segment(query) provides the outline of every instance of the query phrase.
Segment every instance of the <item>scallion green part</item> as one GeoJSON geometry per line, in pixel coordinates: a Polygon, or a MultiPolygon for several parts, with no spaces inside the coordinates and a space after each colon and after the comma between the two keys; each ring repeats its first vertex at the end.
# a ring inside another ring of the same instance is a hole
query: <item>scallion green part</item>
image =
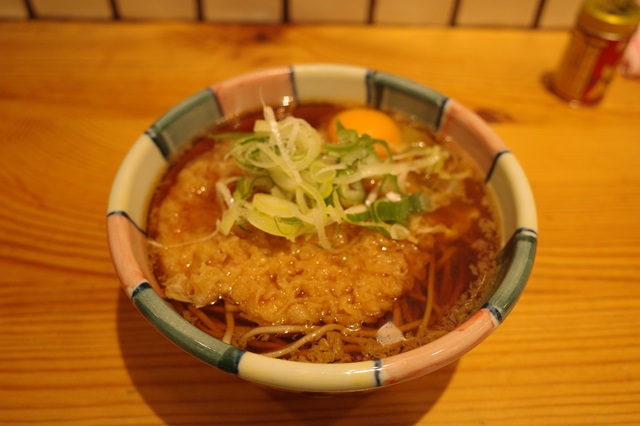
{"type": "Polygon", "coordinates": [[[303,119],[290,116],[278,121],[271,106],[263,106],[264,119],[256,121],[252,133],[223,133],[213,137],[235,141],[228,154],[244,172],[243,176],[223,180],[215,184],[227,207],[218,223],[218,231],[227,236],[235,225],[245,228],[247,223],[264,232],[292,240],[304,235],[316,235],[321,246],[328,249],[332,245],[325,232],[326,227],[335,224],[348,223],[374,230],[394,239],[405,239],[410,237],[408,226],[410,215],[428,212],[432,209],[429,197],[426,193],[404,193],[402,183],[410,172],[427,174],[437,173],[442,167],[448,155],[438,146],[415,148],[395,160],[387,143],[345,128],[339,122],[336,135],[337,143],[326,143],[319,132],[303,119]],[[376,153],[375,145],[382,145],[387,152],[387,158],[383,160],[376,153]],[[368,191],[372,181],[378,184],[368,191]]]}

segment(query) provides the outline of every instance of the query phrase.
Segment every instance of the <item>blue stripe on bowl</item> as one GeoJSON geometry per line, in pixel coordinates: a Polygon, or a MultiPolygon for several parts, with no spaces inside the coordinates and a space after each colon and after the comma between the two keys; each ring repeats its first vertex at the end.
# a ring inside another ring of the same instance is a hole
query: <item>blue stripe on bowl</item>
{"type": "Polygon", "coordinates": [[[178,151],[193,140],[197,135],[213,125],[218,119],[222,118],[221,108],[213,91],[208,88],[196,93],[173,107],[148,128],[147,133],[155,142],[165,158],[170,159],[173,153],[178,151]]]}
{"type": "Polygon", "coordinates": [[[298,89],[296,83],[296,75],[295,66],[291,65],[287,68],[289,68],[289,78],[292,90],[293,90],[293,96],[294,100],[299,100],[300,98],[298,93],[298,89]]]}
{"type": "Polygon", "coordinates": [[[535,231],[527,228],[521,228],[515,232],[501,252],[498,261],[499,267],[493,282],[500,283],[500,284],[493,293],[487,304],[493,315],[501,322],[511,312],[524,288],[531,273],[534,261],[537,244],[537,237],[535,231]]]}
{"type": "Polygon", "coordinates": [[[440,126],[444,108],[448,98],[434,90],[412,81],[379,71],[370,71],[367,76],[368,94],[368,104],[384,110],[396,111],[413,118],[425,125],[432,131],[436,132],[440,126]]]}
{"type": "Polygon", "coordinates": [[[482,308],[488,310],[491,314],[497,323],[500,324],[503,320],[504,318],[502,313],[498,308],[491,304],[491,303],[487,302],[482,308]]]}
{"type": "Polygon", "coordinates": [[[500,157],[505,154],[510,153],[510,150],[504,150],[497,153],[494,158],[490,168],[485,178],[485,183],[488,183],[491,178],[491,177],[500,157]]]}
{"type": "Polygon", "coordinates": [[[151,285],[147,282],[145,281],[141,283],[132,291],[131,296],[132,299],[136,297],[138,294],[139,293],[147,289],[152,289],[151,285]]]}
{"type": "Polygon", "coordinates": [[[376,387],[378,387],[382,386],[382,379],[380,375],[383,369],[383,363],[381,359],[376,359],[375,362],[374,372],[376,387]]]}
{"type": "Polygon", "coordinates": [[[134,221],[131,218],[126,211],[120,210],[115,210],[117,211],[112,211],[108,212],[107,217],[114,215],[118,215],[122,216],[130,222],[140,233],[146,237],[147,235],[146,230],[142,228],[134,221]]]}
{"type": "Polygon", "coordinates": [[[149,284],[142,283],[132,292],[132,301],[141,312],[159,331],[184,350],[207,363],[232,374],[238,374],[238,365],[245,352],[222,342],[214,338],[186,321],[175,311],[171,305],[157,294],[149,284]]]}

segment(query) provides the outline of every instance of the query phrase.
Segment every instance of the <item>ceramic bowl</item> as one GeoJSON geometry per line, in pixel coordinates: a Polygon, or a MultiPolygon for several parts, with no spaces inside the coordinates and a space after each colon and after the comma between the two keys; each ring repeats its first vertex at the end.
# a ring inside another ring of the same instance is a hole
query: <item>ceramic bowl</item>
{"type": "Polygon", "coordinates": [[[259,71],[214,84],[189,97],[168,111],[147,129],[133,145],[117,173],[109,200],[107,223],[109,244],[113,262],[123,288],[139,311],[165,336],[187,352],[215,367],[255,383],[282,389],[323,393],[367,390],[386,386],[421,376],[453,362],[486,339],[510,313],[524,288],[532,269],[537,241],[537,222],[534,201],[527,179],[519,163],[503,142],[481,118],[460,103],[418,83],[383,72],[359,67],[325,64],[305,64],[259,71]],[[495,193],[503,221],[503,241],[499,269],[499,281],[484,306],[457,328],[429,344],[405,353],[371,361],[341,364],[313,364],[275,359],[240,350],[210,336],[183,319],[155,290],[155,279],[147,257],[145,229],[149,204],[157,183],[168,167],[171,154],[190,142],[198,132],[226,116],[261,109],[261,100],[272,105],[319,100],[362,103],[412,116],[433,131],[437,137],[450,137],[466,150],[485,174],[487,184],[495,193]]]}

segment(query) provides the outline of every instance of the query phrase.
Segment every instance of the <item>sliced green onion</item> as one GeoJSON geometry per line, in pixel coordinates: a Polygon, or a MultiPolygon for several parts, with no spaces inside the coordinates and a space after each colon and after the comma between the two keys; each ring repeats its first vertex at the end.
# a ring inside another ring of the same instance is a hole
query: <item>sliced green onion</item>
{"type": "Polygon", "coordinates": [[[409,205],[409,210],[411,214],[418,214],[428,212],[432,210],[432,206],[431,199],[428,194],[424,193],[414,193],[407,196],[408,201],[409,205]]]}
{"type": "Polygon", "coordinates": [[[253,133],[228,133],[216,135],[215,139],[230,139],[236,141],[228,154],[247,175],[217,182],[215,187],[228,206],[217,225],[219,231],[226,236],[234,225],[244,228],[246,222],[264,232],[293,240],[302,235],[315,233],[321,246],[327,248],[331,246],[325,231],[326,226],[346,222],[374,230],[394,239],[411,238],[407,225],[410,215],[430,212],[431,204],[428,194],[403,194],[403,181],[410,172],[437,173],[443,165],[447,155],[437,146],[415,149],[392,158],[387,143],[345,128],[338,122],[337,144],[324,143],[319,133],[304,120],[292,117],[277,121],[272,108],[264,106],[264,120],[255,121],[253,133]],[[380,182],[369,194],[365,194],[364,179],[375,179],[380,182]],[[376,153],[374,145],[382,145],[389,155],[383,163],[376,153]],[[228,187],[236,183],[232,194],[228,187]]]}
{"type": "Polygon", "coordinates": [[[244,216],[244,212],[242,208],[238,205],[234,205],[229,208],[222,216],[217,225],[217,229],[224,235],[228,235],[234,225],[244,216]]]}
{"type": "Polygon", "coordinates": [[[376,200],[371,207],[371,215],[374,220],[378,222],[395,223],[406,223],[411,214],[424,213],[429,211],[431,207],[430,199],[427,194],[421,193],[416,193],[403,196],[397,201],[386,198],[376,200]]]}
{"type": "Polygon", "coordinates": [[[391,222],[395,223],[403,221],[407,219],[409,215],[408,203],[404,200],[396,202],[391,201],[387,199],[379,199],[372,204],[371,209],[371,213],[372,219],[376,222],[391,222]]]}
{"type": "Polygon", "coordinates": [[[401,193],[402,191],[399,185],[397,176],[392,174],[385,174],[382,178],[379,188],[378,192],[383,194],[390,192],[401,193]]]}
{"type": "Polygon", "coordinates": [[[272,235],[284,237],[292,240],[297,237],[300,226],[298,225],[287,225],[284,221],[279,221],[274,217],[256,210],[250,209],[245,212],[247,221],[256,228],[272,235]]]}
{"type": "Polygon", "coordinates": [[[261,193],[257,193],[253,196],[252,203],[254,209],[260,212],[273,217],[292,218],[298,218],[302,215],[297,204],[280,197],[277,197],[270,194],[261,193]]]}
{"type": "Polygon", "coordinates": [[[347,220],[353,223],[357,223],[369,220],[371,216],[369,209],[366,205],[360,204],[349,208],[343,211],[347,219],[347,220]]]}
{"type": "Polygon", "coordinates": [[[345,168],[346,166],[342,164],[327,165],[326,163],[319,161],[315,161],[310,165],[309,170],[311,176],[314,181],[322,183],[327,182],[331,182],[337,175],[337,171],[345,168]]]}
{"type": "Polygon", "coordinates": [[[348,184],[337,185],[337,190],[343,205],[347,207],[356,205],[362,203],[364,200],[366,195],[362,181],[355,181],[348,184]]]}
{"type": "Polygon", "coordinates": [[[395,240],[401,240],[409,238],[411,234],[409,229],[399,224],[392,224],[389,229],[389,237],[395,240]]]}

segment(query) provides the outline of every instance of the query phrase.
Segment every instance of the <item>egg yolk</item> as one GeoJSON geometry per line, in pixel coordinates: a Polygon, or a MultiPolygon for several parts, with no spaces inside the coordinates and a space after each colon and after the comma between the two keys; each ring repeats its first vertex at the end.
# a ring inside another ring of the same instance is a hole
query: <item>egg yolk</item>
{"type": "MultiPolygon", "coordinates": [[[[329,133],[331,140],[336,141],[337,122],[340,122],[344,128],[355,130],[360,135],[367,134],[374,139],[379,139],[387,142],[393,151],[393,145],[399,145],[402,139],[401,132],[398,126],[393,119],[383,112],[369,108],[355,108],[342,111],[334,116],[329,125],[329,133]]],[[[386,156],[386,151],[380,147],[377,147],[377,153],[382,156],[386,156]]]]}

